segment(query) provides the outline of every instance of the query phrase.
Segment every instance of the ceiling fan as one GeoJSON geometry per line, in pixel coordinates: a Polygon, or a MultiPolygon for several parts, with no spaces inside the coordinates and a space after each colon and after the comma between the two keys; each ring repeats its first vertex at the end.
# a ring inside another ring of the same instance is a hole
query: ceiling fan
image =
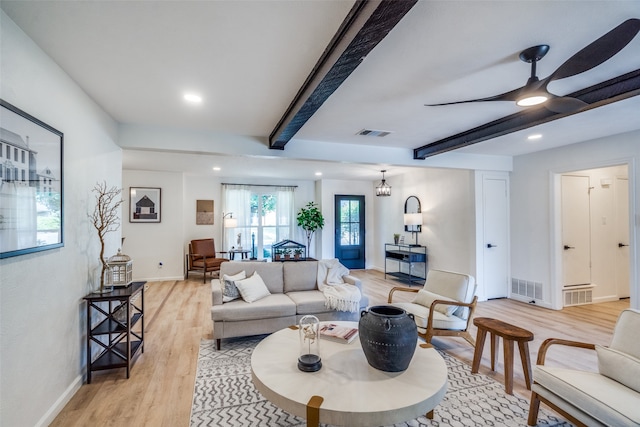
{"type": "Polygon", "coordinates": [[[548,84],[553,81],[573,76],[589,70],[605,62],[627,46],[640,30],[640,19],[634,18],[626,21],[616,27],[575,54],[561,65],[549,76],[541,80],[536,75],[536,63],[545,56],[549,49],[549,45],[540,45],[531,47],[521,52],[519,56],[521,60],[531,64],[531,75],[526,84],[522,87],[502,94],[484,98],[437,104],[425,104],[425,106],[437,106],[476,102],[497,101],[515,101],[517,105],[525,107],[543,104],[548,110],[559,113],[568,113],[577,111],[589,104],[576,98],[554,95],[547,90],[548,84]]]}

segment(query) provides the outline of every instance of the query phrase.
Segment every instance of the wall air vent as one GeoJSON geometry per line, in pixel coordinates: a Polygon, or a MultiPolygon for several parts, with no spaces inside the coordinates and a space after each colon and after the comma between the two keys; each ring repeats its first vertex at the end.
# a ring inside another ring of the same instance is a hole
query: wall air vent
{"type": "Polygon", "coordinates": [[[593,288],[596,286],[592,284],[586,284],[586,285],[567,287],[566,286],[563,290],[564,307],[570,306],[590,304],[593,302],[593,288]]]}
{"type": "Polygon", "coordinates": [[[536,282],[514,278],[512,278],[511,283],[511,293],[529,299],[543,300],[543,286],[541,282],[536,282]]]}
{"type": "Polygon", "coordinates": [[[370,129],[363,129],[356,134],[359,135],[363,136],[380,137],[384,137],[392,133],[391,131],[374,130],[370,129]]]}

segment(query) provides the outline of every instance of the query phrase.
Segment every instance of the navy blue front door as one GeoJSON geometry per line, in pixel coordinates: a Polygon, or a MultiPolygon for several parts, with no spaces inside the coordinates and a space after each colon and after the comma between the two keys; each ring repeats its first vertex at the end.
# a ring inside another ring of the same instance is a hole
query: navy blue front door
{"type": "Polygon", "coordinates": [[[335,195],[335,257],[339,259],[342,264],[348,268],[353,269],[365,269],[365,207],[364,196],[342,195],[335,195]]]}

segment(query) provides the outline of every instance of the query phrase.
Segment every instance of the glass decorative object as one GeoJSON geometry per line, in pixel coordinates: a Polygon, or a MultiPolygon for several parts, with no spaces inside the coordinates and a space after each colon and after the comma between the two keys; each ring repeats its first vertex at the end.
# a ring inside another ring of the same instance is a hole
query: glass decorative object
{"type": "Polygon", "coordinates": [[[319,341],[319,329],[320,323],[317,317],[310,315],[306,315],[300,320],[299,327],[300,351],[298,361],[298,367],[301,371],[308,372],[315,372],[321,369],[322,365],[320,354],[319,341]]]}
{"type": "Polygon", "coordinates": [[[122,254],[119,248],[117,254],[110,257],[107,261],[109,268],[111,285],[116,286],[128,286],[132,281],[132,260],[128,255],[122,254]]]}

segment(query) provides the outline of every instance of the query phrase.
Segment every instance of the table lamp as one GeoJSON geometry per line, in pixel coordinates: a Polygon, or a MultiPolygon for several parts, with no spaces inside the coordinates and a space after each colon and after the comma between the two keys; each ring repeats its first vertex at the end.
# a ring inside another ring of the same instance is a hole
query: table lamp
{"type": "Polygon", "coordinates": [[[422,225],[422,213],[409,213],[404,215],[404,225],[409,226],[412,234],[412,236],[415,232],[415,244],[412,246],[419,246],[418,241],[418,231],[420,228],[418,227],[422,225]]]}

